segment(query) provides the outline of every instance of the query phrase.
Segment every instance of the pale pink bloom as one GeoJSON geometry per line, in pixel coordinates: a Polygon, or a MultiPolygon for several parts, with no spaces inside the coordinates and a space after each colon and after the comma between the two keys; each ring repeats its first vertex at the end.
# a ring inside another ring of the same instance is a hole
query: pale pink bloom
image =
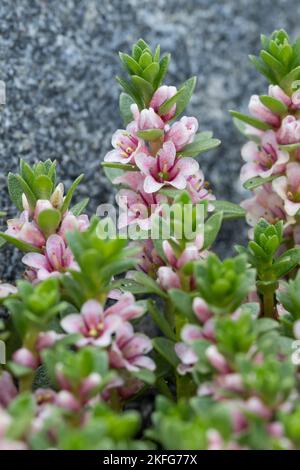
{"type": "Polygon", "coordinates": [[[79,392],[81,399],[84,401],[88,400],[89,398],[97,392],[102,381],[102,377],[98,373],[94,372],[89,375],[83,379],[80,385],[79,392]]]}
{"type": "Polygon", "coordinates": [[[193,370],[194,367],[198,360],[198,358],[196,354],[190,346],[182,342],[180,343],[176,343],[175,346],[175,351],[181,362],[178,366],[177,370],[180,375],[184,375],[189,372],[193,370]]]}
{"type": "Polygon", "coordinates": [[[146,176],[142,175],[139,171],[128,171],[130,172],[125,172],[120,176],[116,177],[113,181],[113,184],[118,185],[124,185],[137,192],[143,190],[144,181],[146,176]]]}
{"type": "Polygon", "coordinates": [[[205,353],[208,360],[212,366],[216,369],[222,374],[226,374],[231,371],[224,356],[220,353],[215,345],[212,345],[207,348],[206,353],[205,353]]]}
{"type": "Polygon", "coordinates": [[[215,341],[215,323],[213,318],[210,318],[210,319],[206,321],[203,327],[202,334],[204,339],[207,339],[211,341],[215,341]]]}
{"type": "Polygon", "coordinates": [[[292,102],[292,107],[295,109],[299,109],[300,107],[300,91],[299,89],[293,93],[291,98],[292,102]]]}
{"type": "Polygon", "coordinates": [[[278,129],[277,134],[277,138],[279,143],[282,144],[286,144],[284,145],[290,144],[299,143],[300,139],[300,120],[295,117],[296,116],[288,115],[282,120],[281,127],[278,129]]]}
{"type": "Polygon", "coordinates": [[[59,183],[55,189],[51,196],[50,201],[53,207],[56,208],[60,209],[63,203],[64,199],[64,187],[63,183],[59,183]]]}
{"type": "Polygon", "coordinates": [[[25,367],[27,367],[35,370],[39,363],[37,359],[33,354],[32,352],[27,349],[27,348],[23,347],[14,352],[13,356],[12,357],[14,362],[25,367]]]}
{"type": "Polygon", "coordinates": [[[45,280],[49,277],[56,277],[70,269],[79,269],[75,261],[72,253],[69,247],[67,247],[62,237],[53,233],[47,240],[46,245],[45,254],[31,253],[26,254],[22,259],[23,263],[30,268],[35,275],[35,278],[39,281],[45,280]]]}
{"type": "Polygon", "coordinates": [[[217,376],[216,380],[218,387],[219,387],[228,391],[234,392],[237,393],[242,393],[245,389],[241,375],[237,373],[227,373],[229,374],[221,375],[217,376]]]}
{"type": "Polygon", "coordinates": [[[195,297],[193,301],[193,310],[196,316],[200,321],[202,323],[204,323],[208,321],[212,316],[213,315],[205,301],[201,298],[197,297],[195,297]]]}
{"type": "Polygon", "coordinates": [[[109,358],[111,367],[118,368],[124,368],[133,373],[145,368],[153,371],[155,368],[155,363],[145,355],[152,350],[152,344],[150,339],[143,334],[137,333],[135,335],[132,325],[126,321],[119,329],[116,334],[116,336],[112,343],[109,353],[109,358]]]}
{"type": "Polygon", "coordinates": [[[280,101],[285,105],[289,107],[292,103],[292,99],[277,85],[270,85],[269,88],[269,96],[270,96],[280,101]]]}
{"type": "Polygon", "coordinates": [[[74,395],[70,392],[66,390],[61,390],[63,391],[58,392],[56,396],[55,403],[58,407],[74,412],[79,412],[81,409],[81,404],[78,399],[74,397],[74,395]]]}
{"type": "MultiPolygon", "coordinates": [[[[163,85],[156,90],[152,98],[150,103],[150,107],[153,108],[156,113],[158,113],[159,109],[160,106],[175,95],[177,92],[177,90],[175,86],[169,86],[163,85]]],[[[166,122],[172,119],[175,114],[176,110],[176,104],[174,104],[168,112],[160,115],[164,122],[166,122]]]]}
{"type": "Polygon", "coordinates": [[[5,233],[19,240],[33,245],[37,247],[43,247],[45,244],[45,238],[43,234],[34,222],[29,222],[29,214],[27,211],[23,211],[19,218],[11,219],[7,221],[8,228],[5,233]]]}
{"type": "Polygon", "coordinates": [[[187,178],[196,173],[199,169],[199,164],[192,158],[186,157],[184,158],[176,157],[176,148],[172,142],[165,142],[155,158],[142,153],[136,156],[136,164],[144,175],[146,175],[144,182],[143,188],[146,193],[152,193],[158,191],[165,185],[170,185],[178,189],[185,189],[187,184],[187,178]]]}
{"type": "Polygon", "coordinates": [[[295,216],[300,208],[300,164],[296,162],[292,162],[287,165],[286,176],[281,176],[273,181],[272,185],[274,190],[284,202],[284,208],[286,212],[289,216],[295,216]]]}
{"type": "Polygon", "coordinates": [[[201,250],[203,246],[204,241],[203,236],[199,234],[196,238],[194,242],[188,243],[186,247],[179,256],[176,255],[170,243],[166,240],[163,241],[163,250],[169,264],[171,266],[176,269],[180,269],[190,261],[195,261],[204,257],[205,257],[205,252],[201,250]]]}
{"type": "Polygon", "coordinates": [[[50,201],[48,200],[38,199],[40,200],[37,200],[35,208],[33,217],[35,222],[37,223],[38,218],[41,212],[45,211],[43,210],[53,209],[53,207],[50,201]]]}
{"type": "Polygon", "coordinates": [[[86,230],[89,226],[89,219],[87,215],[83,214],[76,216],[71,212],[69,211],[70,212],[66,212],[61,223],[60,227],[58,231],[58,235],[60,235],[66,242],[66,236],[67,232],[71,232],[72,231],[77,230],[81,232],[86,230]]]}
{"type": "Polygon", "coordinates": [[[118,226],[120,229],[130,225],[136,224],[143,230],[147,230],[151,229],[153,216],[160,212],[162,204],[167,202],[167,197],[161,194],[147,193],[141,189],[137,192],[130,189],[121,189],[116,196],[117,203],[121,210],[119,215],[118,226]]]}
{"type": "Polygon", "coordinates": [[[119,300],[110,307],[106,308],[104,313],[106,317],[116,315],[122,318],[123,321],[127,321],[132,320],[141,316],[145,313],[144,307],[136,303],[134,296],[129,292],[125,292],[120,296],[119,300]]]}
{"type": "Polygon", "coordinates": [[[294,323],[293,328],[293,330],[295,338],[300,340],[300,320],[298,320],[294,323]]]}
{"type": "Polygon", "coordinates": [[[260,398],[256,397],[251,397],[243,404],[243,408],[247,411],[252,413],[258,416],[263,419],[268,420],[270,419],[272,415],[272,411],[262,402],[260,398]]]}
{"type": "Polygon", "coordinates": [[[111,343],[112,339],[112,335],[116,333],[118,329],[122,325],[123,321],[121,316],[113,313],[107,314],[103,310],[103,308],[100,303],[95,300],[89,300],[82,306],[80,314],[72,314],[65,316],[61,322],[62,328],[68,333],[79,333],[83,336],[77,343],[78,348],[91,344],[96,346],[105,347],[111,343]]]}
{"type": "Polygon", "coordinates": [[[254,196],[242,202],[241,205],[246,211],[246,219],[249,224],[254,227],[258,221],[262,218],[266,219],[269,223],[275,223],[279,220],[286,220],[286,216],[282,199],[272,190],[272,184],[267,184],[257,188],[254,192],[254,196]]]}
{"type": "Polygon", "coordinates": [[[131,107],[132,113],[137,126],[137,129],[141,131],[145,130],[160,129],[164,129],[164,122],[160,116],[156,114],[153,108],[145,109],[139,112],[138,106],[134,103],[131,107]]]}
{"type": "Polygon", "coordinates": [[[276,134],[272,131],[266,131],[263,136],[259,145],[252,141],[246,143],[242,148],[242,157],[246,163],[242,168],[241,173],[241,181],[243,183],[253,177],[259,176],[266,178],[270,176],[284,171],[285,165],[289,159],[289,153],[280,149],[276,139],[276,134]]]}
{"type": "Polygon", "coordinates": [[[39,407],[39,412],[42,407],[46,405],[55,403],[56,393],[53,389],[49,388],[39,388],[35,390],[34,394],[35,400],[37,404],[39,407]]]}
{"type": "Polygon", "coordinates": [[[279,127],[281,121],[279,116],[271,111],[265,106],[264,106],[260,100],[258,95],[253,95],[250,99],[249,106],[249,110],[252,115],[261,120],[273,126],[278,127],[279,127]]]}
{"type": "Polygon", "coordinates": [[[267,425],[267,427],[269,434],[273,437],[278,438],[282,438],[284,435],[284,428],[282,424],[282,423],[275,421],[274,422],[267,425]]]}
{"type": "Polygon", "coordinates": [[[172,141],[177,151],[180,151],[188,144],[193,142],[196,133],[198,129],[198,120],[194,117],[188,117],[184,116],[179,121],[174,123],[171,127],[167,125],[165,131],[166,129],[165,141],[172,141]]]}
{"type": "Polygon", "coordinates": [[[150,238],[148,239],[137,242],[137,243],[133,242],[129,245],[136,246],[142,250],[138,254],[138,268],[152,277],[156,277],[156,272],[159,267],[165,264],[158,254],[154,246],[153,242],[150,238]]]}
{"type": "MultiPolygon", "coordinates": [[[[186,190],[188,191],[190,197],[193,204],[196,204],[204,200],[212,201],[216,199],[214,195],[207,189],[207,185],[204,179],[204,174],[200,168],[197,173],[188,177],[187,182],[186,190]]],[[[208,204],[208,211],[214,210],[214,206],[212,204],[208,204]]]]}
{"type": "Polygon", "coordinates": [[[220,450],[224,450],[225,443],[221,435],[217,430],[213,429],[209,429],[207,432],[207,450],[213,450],[211,451],[220,450]]]}
{"type": "Polygon", "coordinates": [[[181,282],[177,273],[175,273],[171,267],[167,267],[163,266],[157,270],[158,281],[161,287],[166,291],[173,288],[180,288],[181,286],[181,282]]]}
{"type": "Polygon", "coordinates": [[[127,126],[126,130],[119,129],[113,134],[112,139],[112,145],[114,148],[114,150],[109,151],[104,158],[104,162],[112,162],[128,164],[129,163],[134,164],[136,154],[140,152],[147,152],[147,149],[145,145],[143,140],[139,139],[136,134],[137,126],[134,121],[127,126]]]}
{"type": "Polygon", "coordinates": [[[1,283],[0,281],[0,299],[6,298],[8,296],[12,294],[14,294],[18,292],[18,289],[14,286],[8,283],[1,283]]]}
{"type": "Polygon", "coordinates": [[[36,341],[36,342],[35,346],[37,351],[40,352],[44,349],[47,348],[51,348],[58,340],[62,339],[65,335],[57,333],[57,332],[53,330],[51,330],[44,332],[40,332],[36,341]]]}
{"type": "MultiPolygon", "coordinates": [[[[2,406],[6,408],[12,400],[16,397],[17,393],[17,389],[13,381],[12,377],[7,371],[3,371],[0,376],[0,406],[2,406]]],[[[1,422],[1,417],[0,420],[1,422]]]]}

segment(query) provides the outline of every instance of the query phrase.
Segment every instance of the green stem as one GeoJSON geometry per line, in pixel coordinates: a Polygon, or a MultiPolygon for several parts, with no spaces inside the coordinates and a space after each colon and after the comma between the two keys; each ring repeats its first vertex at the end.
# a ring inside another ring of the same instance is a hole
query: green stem
{"type": "MultiPolygon", "coordinates": [[[[37,337],[39,333],[39,331],[35,329],[31,329],[26,333],[23,344],[23,347],[27,349],[35,356],[37,356],[37,353],[35,348],[37,337]]],[[[19,388],[21,393],[27,391],[31,391],[33,382],[35,375],[35,371],[33,371],[22,377],[20,378],[19,383],[19,388]]]]}
{"type": "Polygon", "coordinates": [[[273,318],[275,317],[274,312],[274,292],[275,291],[271,290],[266,292],[263,294],[263,304],[264,316],[269,318],[273,318]]]}

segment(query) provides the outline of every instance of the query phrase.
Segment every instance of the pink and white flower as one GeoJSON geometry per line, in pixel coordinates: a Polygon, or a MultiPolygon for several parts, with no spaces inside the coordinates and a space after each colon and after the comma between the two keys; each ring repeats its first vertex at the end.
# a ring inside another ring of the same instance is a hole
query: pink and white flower
{"type": "Polygon", "coordinates": [[[3,299],[9,296],[9,295],[17,293],[18,290],[17,287],[12,285],[8,283],[4,283],[0,282],[0,299],[3,299]]]}
{"type": "Polygon", "coordinates": [[[108,346],[112,340],[112,335],[115,334],[122,324],[123,321],[121,316],[111,312],[108,314],[102,310],[103,308],[100,303],[95,300],[89,300],[82,306],[80,314],[76,313],[68,315],[61,321],[61,325],[64,331],[68,333],[79,333],[83,336],[77,343],[78,348],[91,344],[95,346],[104,347],[108,346]]]}
{"type": "Polygon", "coordinates": [[[268,131],[263,134],[260,145],[250,141],[245,144],[242,149],[242,157],[246,163],[243,167],[241,173],[241,181],[243,183],[253,177],[260,176],[263,178],[267,178],[272,175],[283,172],[285,168],[285,164],[289,161],[289,153],[280,149],[276,139],[276,134],[272,131],[268,131]]]}
{"type": "Polygon", "coordinates": [[[0,376],[0,406],[4,407],[6,408],[9,404],[17,395],[17,389],[14,383],[11,375],[7,371],[3,371],[0,376]]]}
{"type": "Polygon", "coordinates": [[[23,347],[14,352],[13,357],[12,355],[13,360],[15,363],[35,370],[39,363],[38,359],[34,356],[32,352],[27,349],[27,348],[23,347]]]}
{"type": "Polygon", "coordinates": [[[142,153],[136,156],[136,164],[145,176],[143,188],[146,193],[152,193],[158,191],[165,185],[170,185],[178,189],[185,189],[187,185],[187,178],[196,173],[200,169],[198,164],[192,157],[180,158],[176,156],[176,148],[172,142],[165,142],[155,158],[142,153]]]}
{"type": "Polygon", "coordinates": [[[288,115],[282,120],[281,127],[278,129],[277,134],[278,143],[286,145],[289,144],[299,143],[300,139],[300,120],[295,117],[296,116],[288,115]]]}
{"type": "Polygon", "coordinates": [[[155,364],[146,354],[150,352],[152,348],[151,340],[143,334],[137,333],[135,335],[132,325],[126,321],[118,330],[109,352],[110,365],[115,368],[124,368],[131,372],[135,372],[145,368],[153,371],[155,368],[155,364]]]}
{"type": "Polygon", "coordinates": [[[274,190],[283,201],[284,203],[284,208],[288,216],[295,216],[300,208],[300,164],[296,162],[292,162],[287,165],[286,176],[281,176],[275,179],[272,184],[274,190]]]}
{"type": "Polygon", "coordinates": [[[147,150],[143,140],[138,138],[136,134],[137,126],[134,121],[127,126],[126,130],[119,129],[113,134],[112,141],[112,145],[114,148],[114,150],[109,151],[104,158],[104,162],[112,162],[128,164],[129,163],[134,164],[136,154],[140,152],[146,152],[147,150]]]}
{"type": "Polygon", "coordinates": [[[157,274],[158,278],[158,282],[163,289],[167,291],[172,288],[181,288],[181,282],[179,277],[177,273],[170,267],[166,266],[163,266],[158,268],[157,274]]]}
{"type": "Polygon", "coordinates": [[[69,269],[78,269],[77,263],[75,261],[72,253],[69,247],[67,247],[62,237],[56,234],[52,234],[48,239],[46,243],[45,254],[35,253],[27,253],[22,259],[23,263],[30,268],[31,272],[34,274],[33,279],[40,281],[44,280],[50,277],[58,276],[69,269]]]}
{"type": "Polygon", "coordinates": [[[258,95],[253,95],[250,99],[249,106],[249,110],[252,115],[261,120],[271,125],[271,126],[278,127],[280,126],[281,120],[279,116],[271,111],[267,107],[262,104],[258,95]]]}
{"type": "Polygon", "coordinates": [[[288,107],[290,107],[292,103],[292,99],[277,85],[270,85],[269,88],[269,96],[270,96],[282,102],[282,103],[288,107]]]}
{"type": "Polygon", "coordinates": [[[21,241],[28,243],[37,247],[43,247],[45,244],[45,238],[42,232],[34,222],[30,222],[29,218],[29,214],[27,211],[23,211],[19,218],[11,219],[7,221],[8,228],[5,233],[21,241]]]}
{"type": "Polygon", "coordinates": [[[145,309],[142,305],[137,303],[133,295],[129,292],[125,292],[120,296],[119,300],[110,307],[106,308],[105,313],[104,311],[105,316],[118,315],[123,321],[127,321],[132,320],[141,316],[145,313],[145,309]]]}
{"type": "Polygon", "coordinates": [[[66,242],[66,233],[72,231],[77,230],[81,232],[86,230],[89,226],[89,219],[87,215],[86,214],[82,214],[78,216],[76,216],[71,212],[69,211],[65,213],[65,214],[62,221],[58,231],[58,235],[60,235],[66,242]]]}
{"type": "Polygon", "coordinates": [[[179,121],[174,123],[171,127],[167,125],[165,129],[166,132],[165,137],[165,141],[172,141],[177,151],[180,151],[187,145],[193,141],[199,125],[197,119],[194,117],[189,117],[183,116],[179,121]]]}
{"type": "MultiPolygon", "coordinates": [[[[204,200],[212,201],[216,199],[210,190],[207,189],[207,183],[205,182],[204,175],[200,167],[196,174],[192,175],[187,178],[187,184],[186,189],[190,196],[192,203],[196,204],[204,200]]],[[[208,203],[208,211],[214,210],[213,204],[208,203]]]]}
{"type": "Polygon", "coordinates": [[[155,113],[154,108],[144,109],[140,112],[136,104],[131,104],[131,111],[134,117],[134,121],[136,122],[137,128],[138,131],[157,129],[164,129],[165,124],[161,117],[155,113]]]}
{"type": "MultiPolygon", "coordinates": [[[[157,89],[152,98],[150,103],[150,107],[153,108],[156,113],[158,113],[160,106],[175,95],[177,92],[177,90],[175,86],[169,86],[163,85],[157,89]]],[[[176,110],[176,104],[174,104],[169,111],[164,114],[160,114],[160,117],[164,120],[162,121],[166,122],[172,119],[175,114],[176,110]]]]}

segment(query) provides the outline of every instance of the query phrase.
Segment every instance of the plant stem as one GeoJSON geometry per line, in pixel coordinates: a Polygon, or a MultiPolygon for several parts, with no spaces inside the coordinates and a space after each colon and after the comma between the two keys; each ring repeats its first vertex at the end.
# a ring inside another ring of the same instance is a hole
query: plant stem
{"type": "Polygon", "coordinates": [[[263,304],[264,316],[270,318],[274,318],[274,292],[275,291],[271,290],[266,292],[263,294],[263,304]]]}

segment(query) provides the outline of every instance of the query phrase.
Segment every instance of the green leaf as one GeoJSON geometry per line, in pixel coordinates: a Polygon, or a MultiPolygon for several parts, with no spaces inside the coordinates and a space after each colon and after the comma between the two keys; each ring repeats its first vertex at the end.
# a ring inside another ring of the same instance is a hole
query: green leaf
{"type": "Polygon", "coordinates": [[[259,144],[260,143],[260,139],[257,135],[249,133],[249,129],[247,129],[247,127],[245,123],[236,118],[233,118],[233,123],[237,130],[243,135],[247,137],[247,139],[249,139],[259,144]]]}
{"type": "Polygon", "coordinates": [[[80,215],[84,210],[88,204],[89,200],[89,198],[84,198],[84,199],[70,208],[70,210],[76,217],[80,215]]]}
{"type": "Polygon", "coordinates": [[[287,112],[288,108],[283,102],[272,97],[267,95],[261,95],[259,98],[262,104],[272,111],[272,112],[276,113],[280,115],[284,114],[287,112]]]}
{"type": "Polygon", "coordinates": [[[8,242],[14,245],[19,249],[22,251],[27,252],[33,252],[42,253],[42,249],[39,248],[35,246],[20,240],[5,233],[1,232],[0,233],[0,237],[1,237],[8,242]]]}
{"type": "Polygon", "coordinates": [[[123,174],[123,171],[119,169],[115,168],[111,168],[104,166],[103,165],[104,171],[104,172],[109,181],[113,183],[115,179],[123,174]]]}
{"type": "Polygon", "coordinates": [[[155,80],[154,85],[154,89],[157,89],[164,78],[168,69],[169,63],[170,63],[171,55],[169,54],[165,54],[167,55],[163,56],[159,63],[159,72],[155,80]]]}
{"type": "Polygon", "coordinates": [[[67,210],[70,204],[75,190],[80,183],[84,176],[82,173],[81,175],[77,177],[75,181],[73,182],[66,195],[62,206],[60,210],[63,215],[67,210]]]}
{"type": "Polygon", "coordinates": [[[9,195],[13,203],[14,203],[18,210],[23,211],[23,207],[22,200],[23,189],[18,176],[12,173],[9,173],[7,178],[9,195]]]}
{"type": "Polygon", "coordinates": [[[46,209],[42,211],[41,211],[38,216],[38,223],[39,227],[47,238],[48,237],[52,234],[55,233],[61,221],[61,214],[59,210],[55,209],[46,209]]]}
{"type": "Polygon", "coordinates": [[[146,106],[148,105],[151,99],[154,92],[154,90],[151,84],[141,77],[137,76],[138,75],[134,75],[131,77],[133,83],[138,90],[141,95],[142,96],[146,106]]]}
{"type": "Polygon", "coordinates": [[[196,77],[192,77],[185,82],[184,82],[181,88],[184,88],[184,90],[177,101],[176,106],[176,112],[173,118],[174,120],[183,112],[190,100],[195,88],[197,82],[197,78],[196,77]]]}
{"type": "Polygon", "coordinates": [[[171,109],[177,102],[182,93],[185,91],[185,87],[182,87],[178,92],[169,99],[164,102],[159,108],[158,113],[159,115],[163,115],[169,112],[171,109]]]}
{"type": "Polygon", "coordinates": [[[147,49],[145,50],[144,50],[139,60],[139,65],[144,69],[149,66],[152,62],[152,55],[147,49]]]}
{"type": "Polygon", "coordinates": [[[260,54],[261,59],[270,67],[277,78],[279,80],[286,72],[286,70],[284,66],[274,57],[271,54],[264,50],[262,50],[260,54]]]}
{"type": "Polygon", "coordinates": [[[298,142],[298,143],[282,145],[279,145],[279,148],[284,151],[290,152],[294,152],[293,151],[298,149],[300,146],[300,142],[298,142]]]}
{"type": "Polygon", "coordinates": [[[220,230],[223,218],[223,212],[222,211],[218,212],[217,212],[210,217],[204,224],[204,244],[203,249],[207,249],[208,248],[212,245],[216,238],[220,230]]]}
{"type": "Polygon", "coordinates": [[[192,304],[193,304],[191,296],[187,293],[179,289],[173,289],[175,288],[168,290],[168,293],[176,310],[191,321],[195,321],[195,316],[193,311],[192,304]]]}
{"type": "Polygon", "coordinates": [[[138,89],[129,81],[121,77],[116,76],[116,80],[124,90],[126,94],[128,94],[134,101],[137,105],[138,105],[139,109],[143,109],[144,105],[143,101],[140,96],[139,93],[138,89]]]}
{"type": "Polygon", "coordinates": [[[179,359],[176,353],[174,348],[176,343],[168,339],[160,337],[158,337],[153,339],[153,346],[156,351],[169,363],[175,368],[177,367],[179,363],[179,359]]]}
{"type": "Polygon", "coordinates": [[[133,373],[132,375],[142,381],[148,384],[152,385],[154,384],[156,379],[155,374],[151,371],[147,369],[141,369],[138,371],[133,373]]]}
{"type": "Polygon", "coordinates": [[[223,213],[223,220],[232,220],[238,218],[244,218],[246,213],[246,211],[240,206],[234,203],[226,201],[218,200],[214,201],[211,201],[211,203],[215,208],[216,211],[222,211],[223,213]]]}
{"type": "Polygon", "coordinates": [[[272,83],[276,83],[276,79],[275,78],[272,70],[259,58],[253,55],[249,55],[248,57],[251,62],[259,72],[263,75],[272,83]]]}
{"type": "Polygon", "coordinates": [[[31,188],[34,182],[34,173],[28,163],[21,159],[20,162],[20,174],[21,176],[26,182],[31,188]]]}
{"type": "Polygon", "coordinates": [[[44,175],[41,175],[36,178],[35,177],[33,188],[35,194],[38,200],[39,199],[43,199],[47,200],[50,199],[53,189],[53,185],[51,180],[48,176],[44,175]]]}
{"type": "Polygon", "coordinates": [[[137,61],[133,58],[127,54],[120,52],[119,51],[119,55],[120,59],[130,74],[132,74],[141,75],[143,71],[141,67],[137,61]]]}
{"type": "Polygon", "coordinates": [[[159,65],[160,64],[152,62],[142,73],[142,76],[144,79],[152,84],[155,80],[159,72],[159,65]]]}
{"type": "Polygon", "coordinates": [[[156,308],[156,306],[153,300],[149,299],[147,303],[147,309],[155,323],[164,335],[168,338],[174,341],[176,341],[176,336],[171,327],[165,316],[164,312],[160,309],[156,308]]]}
{"type": "Polygon", "coordinates": [[[134,100],[126,93],[122,92],[120,95],[119,102],[120,112],[123,120],[126,125],[133,120],[133,116],[130,108],[133,103],[134,105],[134,100]]]}
{"type": "Polygon", "coordinates": [[[23,178],[19,175],[15,174],[14,177],[14,182],[15,186],[18,180],[19,185],[22,189],[22,192],[25,193],[26,197],[31,208],[32,209],[36,208],[35,207],[36,201],[37,199],[35,195],[29,186],[23,178]]]}
{"type": "Polygon", "coordinates": [[[273,268],[275,272],[278,279],[285,275],[290,271],[296,267],[300,262],[300,248],[293,248],[285,252],[279,257],[277,258],[275,263],[273,264],[273,268]]]}
{"type": "Polygon", "coordinates": [[[236,111],[230,110],[229,113],[234,117],[252,126],[261,130],[265,130],[272,129],[272,126],[262,121],[251,116],[245,115],[236,111]]]}
{"type": "Polygon", "coordinates": [[[164,131],[161,129],[147,129],[149,130],[138,131],[137,134],[140,138],[146,141],[153,141],[157,140],[162,137],[164,131]]]}
{"type": "Polygon", "coordinates": [[[120,169],[126,171],[137,171],[137,167],[135,165],[119,163],[101,162],[101,166],[107,168],[120,169]]]}
{"type": "Polygon", "coordinates": [[[244,188],[248,190],[252,190],[260,186],[268,183],[271,182],[279,176],[281,175],[272,175],[266,178],[263,178],[259,176],[252,178],[248,180],[243,184],[244,188]]]}
{"type": "Polygon", "coordinates": [[[179,151],[178,154],[183,157],[193,157],[212,149],[218,147],[221,143],[221,141],[217,139],[212,139],[204,140],[200,139],[202,140],[196,140],[193,142],[184,147],[184,149],[179,151]]]}
{"type": "MultiPolygon", "coordinates": [[[[126,281],[130,284],[130,281],[133,280],[143,288],[143,292],[156,294],[162,297],[167,297],[167,296],[159,287],[159,286],[156,281],[149,276],[143,272],[139,271],[137,271],[132,275],[132,279],[123,280],[126,281]]],[[[126,287],[123,288],[126,290],[126,287]]]]}
{"type": "Polygon", "coordinates": [[[293,91],[292,89],[292,85],[294,81],[298,80],[300,77],[300,65],[299,65],[288,73],[280,82],[279,84],[281,88],[289,94],[293,91]]]}

